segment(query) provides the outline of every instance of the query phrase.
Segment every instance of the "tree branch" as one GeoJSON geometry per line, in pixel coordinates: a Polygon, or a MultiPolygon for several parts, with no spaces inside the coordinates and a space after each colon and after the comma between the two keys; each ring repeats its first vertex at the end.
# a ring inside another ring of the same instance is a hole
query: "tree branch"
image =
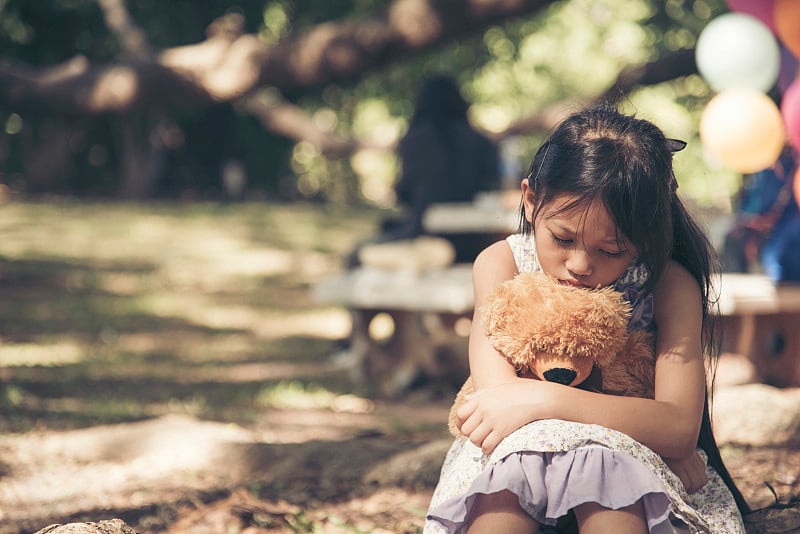
{"type": "MultiPolygon", "coordinates": [[[[309,140],[328,157],[343,157],[363,147],[387,149],[320,130],[302,109],[257,91],[266,85],[282,91],[317,87],[329,83],[356,79],[363,74],[510,17],[531,13],[556,0],[396,0],[385,10],[359,21],[329,22],[268,48],[253,34],[243,34],[244,21],[239,14],[230,14],[214,21],[208,28],[206,41],[156,52],[126,10],[123,0],[98,0],[110,31],[118,37],[125,56],[119,64],[93,65],[81,55],[62,64],[39,68],[9,61],[0,62],[0,101],[19,108],[30,107],[68,115],[78,115],[127,112],[139,108],[228,101],[240,103],[242,108],[255,115],[267,130],[294,140],[309,140]]],[[[693,49],[666,55],[648,64],[625,69],[598,100],[617,101],[636,86],[654,84],[696,72],[693,49]]],[[[524,117],[493,137],[498,140],[513,135],[525,135],[549,130],[572,111],[589,104],[592,100],[568,100],[548,107],[531,116],[524,117]]]]}
{"type": "Polygon", "coordinates": [[[352,138],[342,136],[330,131],[324,130],[317,126],[304,110],[281,99],[272,92],[266,90],[239,100],[243,109],[257,117],[265,129],[282,136],[297,141],[307,141],[311,143],[324,155],[328,158],[336,158],[348,156],[357,150],[365,148],[378,148],[388,150],[394,148],[389,146],[381,146],[360,142],[352,138]]]}
{"type": "Polygon", "coordinates": [[[548,131],[554,127],[569,114],[594,102],[617,102],[632,91],[635,87],[653,85],[697,73],[694,48],[666,54],[653,61],[646,64],[629,67],[621,71],[614,83],[603,93],[595,98],[565,100],[547,107],[536,113],[516,121],[503,131],[493,137],[498,140],[514,135],[523,135],[548,131]]]}
{"type": "MultiPolygon", "coordinates": [[[[693,50],[683,50],[662,56],[653,62],[623,69],[609,89],[596,98],[565,100],[546,107],[537,113],[520,119],[501,132],[491,135],[496,142],[514,135],[527,135],[549,131],[571,113],[592,103],[601,101],[616,102],[638,86],[653,85],[692,74],[697,72],[693,50]]],[[[382,145],[360,141],[321,130],[302,109],[277,98],[274,93],[263,93],[242,99],[243,108],[257,117],[266,130],[296,141],[306,140],[313,144],[328,158],[345,157],[360,149],[369,148],[392,150],[394,146],[382,145]]]]}
{"type": "Polygon", "coordinates": [[[106,25],[110,32],[118,37],[123,52],[130,58],[143,61],[152,59],[153,51],[144,32],[136,25],[124,4],[124,0],[96,0],[103,13],[106,25]]]}
{"type": "MultiPolygon", "coordinates": [[[[181,102],[191,99],[208,102],[236,100],[267,84],[283,91],[318,87],[329,83],[355,80],[392,62],[407,58],[500,21],[537,11],[556,0],[394,0],[387,9],[357,22],[343,21],[322,24],[302,35],[289,38],[269,48],[255,36],[237,31],[234,15],[229,15],[211,25],[208,39],[201,43],[164,50],[150,62],[123,60],[114,65],[92,65],[84,60],[80,69],[71,69],[68,76],[53,81],[53,74],[65,70],[63,65],[36,67],[5,61],[0,64],[0,101],[18,108],[33,107],[66,114],[93,114],[125,111],[133,108],[181,102]]],[[[120,0],[97,0],[103,8],[109,27],[120,36],[125,51],[141,51],[146,41],[137,31],[120,0]]]]}

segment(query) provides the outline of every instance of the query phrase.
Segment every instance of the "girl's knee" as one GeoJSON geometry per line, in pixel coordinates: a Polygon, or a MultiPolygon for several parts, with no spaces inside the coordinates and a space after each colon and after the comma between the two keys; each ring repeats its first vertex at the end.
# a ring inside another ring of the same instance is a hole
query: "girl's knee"
{"type": "Polygon", "coordinates": [[[537,534],[539,525],[521,508],[517,495],[510,491],[505,490],[496,493],[479,495],[471,514],[470,525],[467,532],[471,534],[485,532],[495,533],[500,532],[515,532],[537,534]]]}
{"type": "Polygon", "coordinates": [[[508,510],[521,509],[517,495],[507,489],[499,492],[488,494],[482,494],[477,496],[475,508],[476,511],[487,510],[508,510]]]}
{"type": "Polygon", "coordinates": [[[623,534],[644,534],[648,532],[643,503],[639,500],[631,505],[620,509],[609,509],[597,503],[591,502],[577,506],[574,510],[581,534],[612,532],[623,534]]]}

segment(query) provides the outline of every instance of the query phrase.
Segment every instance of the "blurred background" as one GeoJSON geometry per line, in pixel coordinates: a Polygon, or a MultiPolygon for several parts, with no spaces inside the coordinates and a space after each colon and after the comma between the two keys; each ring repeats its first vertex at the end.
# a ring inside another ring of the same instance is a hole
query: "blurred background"
{"type": "Polygon", "coordinates": [[[417,2],[357,1],[213,1],[205,2],[6,0],[0,5],[2,63],[0,97],[0,180],[7,196],[54,194],[86,199],[139,199],[313,201],[349,205],[392,206],[397,167],[392,149],[407,128],[416,93],[426,75],[439,71],[452,73],[473,105],[469,119],[503,145],[510,169],[526,166],[534,148],[562,111],[608,94],[663,127],[668,135],[690,141],[678,162],[678,176],[685,193],[705,204],[728,206],[740,180],[733,172],[705,165],[697,131],[703,109],[714,93],[697,71],[693,54],[699,33],[714,18],[730,10],[723,0],[526,1],[511,6],[488,1],[482,9],[465,9],[469,2],[417,2]],[[437,9],[447,23],[434,22],[428,9],[437,9]]]}

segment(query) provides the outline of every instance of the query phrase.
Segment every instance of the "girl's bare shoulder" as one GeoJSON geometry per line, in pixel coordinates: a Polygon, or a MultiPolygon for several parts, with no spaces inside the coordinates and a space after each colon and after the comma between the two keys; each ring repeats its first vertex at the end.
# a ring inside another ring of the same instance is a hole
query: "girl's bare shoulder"
{"type": "Polygon", "coordinates": [[[670,261],[664,273],[658,283],[655,290],[656,303],[659,303],[671,308],[675,306],[700,305],[701,294],[699,285],[693,276],[685,267],[674,261],[670,261]]]}
{"type": "Polygon", "coordinates": [[[500,281],[512,278],[517,272],[517,268],[513,253],[507,241],[501,240],[490,245],[479,254],[475,260],[473,266],[473,281],[478,282],[485,281],[490,286],[494,286],[500,281]]]}
{"type": "Polygon", "coordinates": [[[500,240],[488,246],[479,253],[474,262],[474,269],[491,268],[495,268],[506,265],[515,266],[515,260],[509,243],[505,240],[500,240]]]}

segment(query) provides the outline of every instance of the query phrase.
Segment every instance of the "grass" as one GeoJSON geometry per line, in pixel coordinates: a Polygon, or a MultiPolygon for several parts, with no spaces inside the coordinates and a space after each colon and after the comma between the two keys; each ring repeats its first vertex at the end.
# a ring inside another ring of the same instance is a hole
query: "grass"
{"type": "Polygon", "coordinates": [[[317,204],[209,204],[154,203],[150,204],[84,203],[61,201],[44,203],[9,203],[0,206],[0,383],[0,432],[24,432],[35,428],[61,429],[136,420],[168,412],[188,412],[204,418],[247,422],[265,403],[328,406],[346,390],[342,376],[317,364],[347,332],[348,319],[344,311],[316,306],[309,298],[307,289],[318,279],[339,270],[341,257],[354,243],[374,233],[378,213],[368,210],[340,210],[317,204]]]}

